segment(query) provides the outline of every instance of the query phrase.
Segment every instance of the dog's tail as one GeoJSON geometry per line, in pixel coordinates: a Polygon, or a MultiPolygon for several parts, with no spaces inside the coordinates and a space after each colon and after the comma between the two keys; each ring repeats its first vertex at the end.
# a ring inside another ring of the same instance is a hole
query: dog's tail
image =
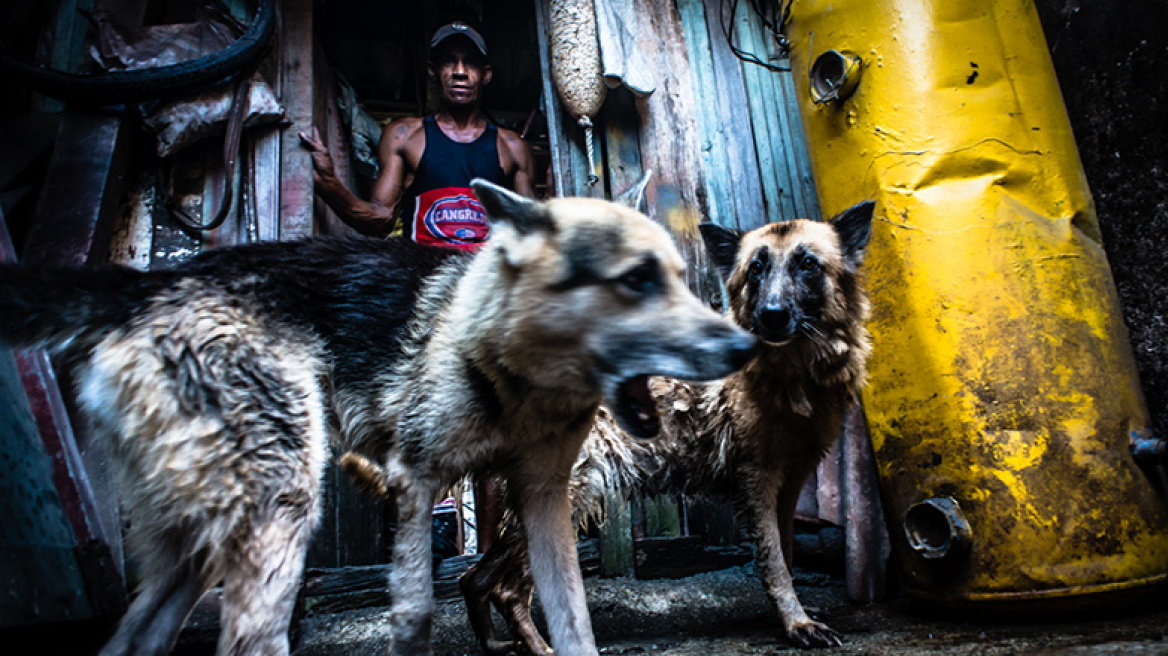
{"type": "Polygon", "coordinates": [[[60,268],[35,268],[5,263],[0,265],[0,343],[60,347],[79,337],[101,333],[129,321],[135,309],[158,288],[159,277],[124,267],[60,268]]]}
{"type": "Polygon", "coordinates": [[[355,452],[346,452],[338,459],[338,464],[341,469],[359,489],[378,499],[384,499],[390,497],[390,489],[383,469],[373,461],[355,452]]]}

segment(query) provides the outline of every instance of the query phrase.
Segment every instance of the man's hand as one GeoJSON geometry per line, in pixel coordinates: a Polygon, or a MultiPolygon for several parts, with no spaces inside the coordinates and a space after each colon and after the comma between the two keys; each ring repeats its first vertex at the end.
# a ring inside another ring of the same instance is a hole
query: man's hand
{"type": "Polygon", "coordinates": [[[337,215],[346,224],[364,234],[379,237],[383,237],[393,231],[397,221],[392,207],[385,206],[375,197],[372,202],[362,200],[355,196],[337,176],[333,161],[316,128],[312,128],[310,136],[304,132],[297,133],[301,143],[310,153],[313,164],[313,177],[316,193],[337,215]]]}
{"type": "Polygon", "coordinates": [[[302,132],[297,133],[302,144],[310,153],[313,164],[313,177],[315,183],[319,184],[325,179],[332,180],[336,178],[334,164],[327,148],[321,140],[317,129],[313,127],[311,133],[311,137],[302,132]]]}

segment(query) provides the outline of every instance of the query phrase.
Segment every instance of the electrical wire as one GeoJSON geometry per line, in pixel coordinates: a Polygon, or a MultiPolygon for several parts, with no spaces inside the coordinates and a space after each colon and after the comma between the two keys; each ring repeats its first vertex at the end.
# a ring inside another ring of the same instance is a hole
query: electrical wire
{"type": "MultiPolygon", "coordinates": [[[[768,2],[771,7],[769,13],[761,4],[767,0],[748,0],[752,8],[765,30],[775,38],[780,55],[786,56],[789,50],[789,42],[785,33],[785,27],[789,17],[793,0],[768,2]]],[[[725,18],[725,1],[719,3],[719,22],[729,48],[740,60],[757,65],[771,71],[781,72],[790,70],[789,66],[777,65],[762,60],[755,54],[739,48],[734,41],[735,18],[740,0],[730,0],[731,10],[729,24],[725,18]]]]}

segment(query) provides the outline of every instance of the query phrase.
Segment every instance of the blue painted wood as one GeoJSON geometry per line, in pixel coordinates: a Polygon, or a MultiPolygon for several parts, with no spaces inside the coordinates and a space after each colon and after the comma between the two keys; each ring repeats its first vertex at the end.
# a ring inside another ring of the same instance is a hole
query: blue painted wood
{"type": "MultiPolygon", "coordinates": [[[[764,223],[772,221],[782,214],[780,208],[783,191],[777,182],[776,167],[786,166],[781,157],[781,149],[774,147],[773,142],[777,135],[772,134],[777,127],[771,114],[768,98],[762,92],[765,69],[738,61],[746,88],[747,105],[751,118],[751,126],[762,185],[765,213],[764,223]]],[[[733,20],[735,42],[740,49],[755,52],[750,27],[750,2],[738,3],[738,12],[731,17],[728,2],[714,17],[719,36],[725,41],[723,26],[733,20]]]]}
{"type": "Polygon", "coordinates": [[[708,214],[706,220],[725,227],[737,227],[735,199],[725,128],[720,111],[722,103],[718,100],[718,78],[711,53],[711,45],[706,27],[705,11],[701,0],[677,0],[677,5],[687,37],[687,45],[695,91],[697,97],[698,124],[701,131],[702,161],[705,170],[704,189],[707,198],[708,214]]]}
{"type": "Polygon", "coordinates": [[[641,178],[642,166],[640,153],[639,124],[634,95],[625,88],[611,89],[599,115],[600,120],[596,133],[598,150],[603,136],[603,176],[607,184],[607,197],[614,198],[641,178]]]}
{"type": "Polygon", "coordinates": [[[795,84],[796,76],[789,72],[778,77],[783,103],[783,112],[788,118],[791,140],[795,148],[790,157],[794,158],[798,181],[798,196],[801,200],[803,216],[807,218],[821,219],[817,190],[810,159],[806,135],[803,130],[795,84]]]}
{"type": "MultiPolygon", "coordinates": [[[[789,71],[772,73],[769,77],[771,97],[782,137],[787,172],[785,184],[793,202],[795,217],[819,219],[818,202],[806,142],[799,113],[799,106],[795,92],[795,75],[789,71]]],[[[755,21],[756,41],[765,46],[768,61],[782,65],[789,65],[789,61],[779,57],[778,45],[773,37],[766,33],[760,22],[755,21]]]]}
{"type": "MultiPolygon", "coordinates": [[[[775,99],[771,91],[772,71],[750,63],[742,63],[750,105],[767,206],[768,222],[795,217],[795,210],[788,185],[789,173],[780,125],[777,121],[775,99]]],[[[734,17],[736,27],[735,34],[739,47],[765,60],[766,56],[765,44],[760,42],[757,20],[749,3],[744,2],[738,4],[738,12],[734,17]]]]}
{"type": "MultiPolygon", "coordinates": [[[[781,89],[781,79],[791,76],[787,72],[771,71],[757,67],[760,71],[761,89],[776,125],[772,147],[776,149],[776,158],[782,160],[783,166],[775,170],[777,184],[782,191],[783,203],[780,209],[782,214],[775,219],[787,219],[805,216],[799,191],[799,178],[798,167],[795,157],[796,150],[791,129],[791,118],[786,111],[781,89]]],[[[765,29],[758,20],[751,20],[750,25],[750,35],[752,46],[760,58],[770,63],[776,63],[776,44],[774,38],[765,29]]]]}
{"type": "Polygon", "coordinates": [[[760,163],[756,151],[752,116],[741,65],[726,42],[720,21],[722,0],[703,0],[702,8],[704,25],[696,21],[686,36],[704,43],[706,48],[698,55],[711,61],[715,74],[715,85],[711,88],[703,87],[696,90],[702,99],[701,106],[709,108],[710,121],[716,124],[724,139],[726,152],[725,171],[729,181],[729,192],[733,201],[734,216],[723,225],[748,231],[767,222],[760,163]]]}

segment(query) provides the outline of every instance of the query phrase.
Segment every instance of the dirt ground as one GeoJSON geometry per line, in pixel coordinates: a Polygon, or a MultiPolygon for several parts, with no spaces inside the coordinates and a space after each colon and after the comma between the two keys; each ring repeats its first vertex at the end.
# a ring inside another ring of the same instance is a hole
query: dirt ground
{"type": "MultiPolygon", "coordinates": [[[[813,653],[862,655],[935,654],[1005,655],[1030,654],[1168,654],[1168,603],[1134,608],[1099,608],[1057,618],[965,621],[956,618],[931,616],[920,605],[902,597],[878,604],[859,605],[848,602],[841,579],[826,574],[797,570],[796,581],[800,597],[807,606],[816,608],[821,619],[846,636],[844,646],[813,653]]],[[[786,644],[752,564],[676,580],[587,579],[589,605],[602,654],[697,656],[788,653],[800,651],[786,644]]],[[[299,624],[300,635],[293,656],[350,656],[385,653],[388,643],[388,608],[382,607],[305,617],[299,624]]],[[[433,641],[436,656],[474,655],[480,653],[470,631],[461,601],[440,604],[436,615],[433,641]]],[[[194,631],[185,634],[188,646],[195,646],[194,631]]]]}
{"type": "MultiPolygon", "coordinates": [[[[969,620],[936,614],[921,604],[894,594],[885,602],[860,605],[847,601],[842,578],[796,568],[795,579],[800,599],[820,619],[844,635],[843,646],[805,652],[811,654],[869,656],[927,655],[1028,656],[1063,655],[1168,655],[1168,595],[1160,594],[1154,605],[1100,603],[1077,614],[1040,618],[1014,615],[1008,618],[969,620]]],[[[787,643],[752,564],[679,579],[586,578],[586,590],[601,655],[728,656],[801,652],[787,643]]],[[[374,607],[357,610],[310,615],[297,621],[293,656],[374,656],[386,654],[389,642],[388,607],[374,607]]],[[[76,623],[47,632],[42,626],[33,632],[0,631],[0,654],[7,656],[96,656],[113,625],[76,623]]],[[[435,656],[481,655],[460,601],[439,603],[434,619],[433,642],[435,656]]],[[[217,630],[212,603],[202,603],[191,616],[172,656],[214,656],[217,630]]]]}

